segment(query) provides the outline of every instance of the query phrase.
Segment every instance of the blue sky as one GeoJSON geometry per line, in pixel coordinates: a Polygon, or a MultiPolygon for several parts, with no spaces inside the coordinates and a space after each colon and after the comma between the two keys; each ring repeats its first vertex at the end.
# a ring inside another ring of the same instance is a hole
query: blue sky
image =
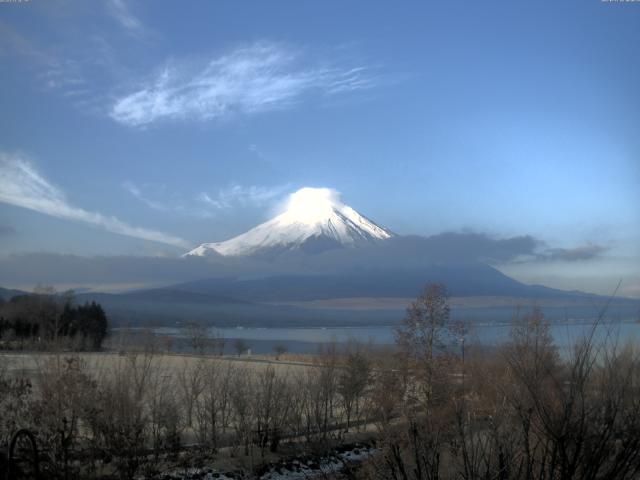
{"type": "Polygon", "coordinates": [[[499,264],[503,271],[525,281],[605,293],[623,278],[623,293],[640,297],[640,60],[640,3],[592,0],[517,2],[352,2],[126,1],[33,0],[0,5],[0,253],[51,252],[85,255],[176,255],[196,244],[227,239],[270,217],[288,194],[304,186],[325,186],[341,191],[345,202],[398,234],[432,235],[447,232],[481,232],[496,238],[530,235],[538,241],[540,251],[590,252],[499,264]]]}

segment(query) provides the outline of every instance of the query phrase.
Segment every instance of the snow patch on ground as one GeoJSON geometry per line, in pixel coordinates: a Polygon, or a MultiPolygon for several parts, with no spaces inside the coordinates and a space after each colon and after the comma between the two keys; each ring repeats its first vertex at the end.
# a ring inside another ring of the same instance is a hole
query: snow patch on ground
{"type": "Polygon", "coordinates": [[[237,471],[229,472],[220,471],[210,468],[195,468],[187,470],[168,472],[155,476],[152,480],[280,480],[302,480],[341,472],[347,465],[357,464],[374,455],[376,449],[370,446],[357,444],[351,448],[334,453],[328,456],[317,459],[305,457],[283,460],[275,464],[264,466],[260,475],[237,471]]]}

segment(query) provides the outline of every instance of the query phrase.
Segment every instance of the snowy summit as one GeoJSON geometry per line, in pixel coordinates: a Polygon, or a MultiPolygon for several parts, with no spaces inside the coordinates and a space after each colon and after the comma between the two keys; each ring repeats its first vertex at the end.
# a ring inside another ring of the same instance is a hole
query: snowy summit
{"type": "Polygon", "coordinates": [[[339,247],[354,247],[378,242],[390,238],[394,234],[386,229],[377,225],[341,201],[339,192],[328,188],[307,188],[301,189],[290,195],[284,212],[272,219],[238,236],[226,241],[215,243],[205,243],[184,255],[189,256],[204,256],[210,254],[219,254],[225,256],[242,256],[258,254],[275,253],[288,250],[301,250],[312,253],[339,247]]]}

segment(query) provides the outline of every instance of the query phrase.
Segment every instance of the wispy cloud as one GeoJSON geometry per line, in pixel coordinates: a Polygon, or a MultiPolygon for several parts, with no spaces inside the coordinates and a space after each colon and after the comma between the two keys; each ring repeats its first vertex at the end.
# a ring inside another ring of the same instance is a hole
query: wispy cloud
{"type": "Polygon", "coordinates": [[[169,212],[188,217],[210,218],[222,211],[245,207],[262,207],[269,204],[278,199],[286,193],[290,187],[288,184],[272,186],[245,185],[233,184],[213,192],[202,191],[195,195],[176,192],[168,192],[165,186],[144,183],[140,185],[128,180],[123,183],[123,188],[136,199],[149,208],[163,212],[169,212]]]}
{"type": "Polygon", "coordinates": [[[259,158],[263,160],[267,158],[266,157],[265,155],[259,147],[255,144],[251,144],[248,146],[248,150],[259,158]]]}
{"type": "Polygon", "coordinates": [[[162,211],[170,211],[174,209],[167,205],[166,205],[161,202],[148,198],[142,191],[140,187],[134,183],[130,181],[125,181],[123,184],[123,188],[137,199],[150,208],[155,210],[162,211]]]}
{"type": "Polygon", "coordinates": [[[74,95],[82,91],[86,88],[86,82],[77,61],[66,59],[50,58],[47,62],[45,69],[39,74],[39,78],[44,86],[49,89],[54,90],[63,91],[65,95],[74,95]]]}
{"type": "Polygon", "coordinates": [[[207,205],[216,209],[226,209],[238,206],[261,206],[281,196],[288,190],[289,186],[287,185],[271,186],[267,187],[263,186],[244,186],[235,184],[219,190],[216,195],[211,195],[206,192],[202,192],[198,195],[198,199],[207,205]]]}
{"type": "Polygon", "coordinates": [[[64,193],[44,178],[27,158],[20,154],[0,152],[0,202],[22,207],[55,217],[87,223],[117,234],[163,243],[184,248],[189,247],[189,243],[183,239],[160,232],[143,228],[132,226],[115,217],[85,210],[71,205],[65,197],[64,193]]]}
{"type": "Polygon", "coordinates": [[[132,32],[137,32],[141,31],[143,27],[141,22],[130,10],[125,0],[107,0],[106,6],[109,13],[122,27],[132,32]]]}
{"type": "Polygon", "coordinates": [[[374,83],[363,66],[345,68],[305,63],[300,54],[282,45],[263,42],[234,50],[225,55],[202,62],[194,67],[192,62],[180,65],[168,64],[135,90],[117,99],[110,111],[110,116],[118,122],[132,126],[143,126],[162,120],[182,120],[189,119],[203,121],[239,114],[245,115],[268,111],[288,108],[301,101],[303,95],[315,92],[328,96],[371,87],[374,83]]]}
{"type": "Polygon", "coordinates": [[[593,244],[585,245],[570,248],[555,248],[547,250],[541,257],[543,260],[572,262],[588,260],[600,257],[605,252],[609,249],[605,246],[593,244]]]}
{"type": "Polygon", "coordinates": [[[85,75],[82,61],[61,56],[59,51],[49,45],[42,45],[36,39],[25,36],[13,28],[0,22],[0,57],[5,55],[18,57],[33,66],[35,71],[34,77],[39,87],[46,90],[56,92],[66,97],[77,97],[89,92],[90,88],[85,75]]]}

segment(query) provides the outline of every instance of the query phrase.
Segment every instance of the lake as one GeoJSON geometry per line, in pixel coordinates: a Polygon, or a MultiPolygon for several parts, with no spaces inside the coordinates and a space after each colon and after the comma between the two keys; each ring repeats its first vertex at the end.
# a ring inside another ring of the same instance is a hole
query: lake
{"type": "MultiPolygon", "coordinates": [[[[233,352],[233,340],[243,339],[253,353],[272,353],[275,345],[283,345],[291,353],[314,353],[320,345],[332,342],[343,344],[351,340],[383,346],[394,344],[394,332],[397,326],[361,326],[357,327],[259,328],[254,327],[218,328],[213,327],[208,329],[208,335],[212,338],[226,338],[226,352],[233,352]]],[[[465,344],[491,346],[498,345],[508,339],[511,328],[510,324],[486,324],[474,323],[467,326],[468,331],[465,336],[465,344]]],[[[640,324],[629,319],[603,322],[596,327],[594,337],[597,341],[618,339],[621,343],[640,340],[640,324]]],[[[565,349],[592,331],[594,322],[577,321],[552,324],[550,329],[556,343],[561,349],[565,349]]],[[[172,337],[184,341],[188,336],[184,329],[169,327],[159,327],[151,329],[155,334],[172,337]]],[[[114,329],[123,333],[126,329],[114,329]]]]}

